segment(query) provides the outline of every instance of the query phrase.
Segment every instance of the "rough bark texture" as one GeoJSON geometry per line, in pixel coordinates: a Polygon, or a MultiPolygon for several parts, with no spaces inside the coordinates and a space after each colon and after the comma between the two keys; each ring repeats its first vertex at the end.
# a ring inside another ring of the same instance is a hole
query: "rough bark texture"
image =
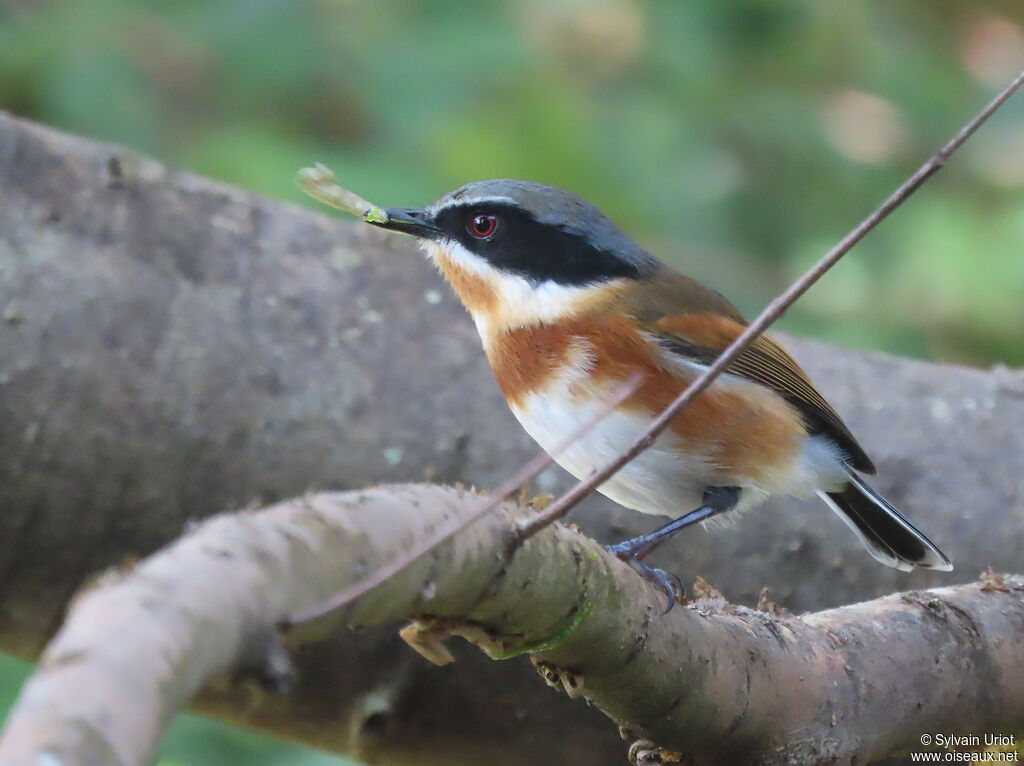
{"type": "MultiPolygon", "coordinates": [[[[1024,723],[1024,577],[989,576],[986,583],[902,594],[800,617],[731,606],[714,594],[662,616],[662,594],[594,541],[562,525],[548,528],[519,547],[508,546],[525,512],[508,504],[461,533],[348,608],[290,633],[295,646],[326,629],[379,624],[407,616],[418,620],[414,643],[429,655],[444,654],[436,643],[451,634],[467,636],[497,660],[529,652],[549,679],[604,711],[621,726],[681,755],[693,765],[862,763],[918,747],[923,731],[1013,732],[1024,723]]],[[[466,517],[481,498],[466,492],[425,485],[404,485],[344,494],[313,495],[262,511],[220,516],[124,574],[110,576],[79,597],[11,714],[0,744],[3,766],[35,766],[48,754],[65,766],[140,766],[150,761],[165,724],[209,676],[240,664],[281,669],[284,655],[275,648],[275,625],[383,565],[451,516],[466,517]]],[[[547,762],[576,763],[576,753],[563,745],[547,762]]],[[[487,754],[488,763],[505,762],[501,755],[487,754]]]]}
{"type": "MultiPolygon", "coordinates": [[[[146,555],[178,534],[189,520],[256,501],[269,502],[313,489],[347,489],[384,481],[455,480],[492,487],[534,451],[495,389],[469,319],[409,242],[174,171],[117,147],[98,145],[0,115],[0,565],[0,647],[33,657],[59,622],[65,601],[89,575],[129,557],[146,555]]],[[[685,535],[657,558],[689,580],[702,574],[733,600],[752,604],[762,586],[769,586],[773,599],[797,611],[825,607],[903,589],[970,581],[984,568],[1018,570],[1024,542],[1024,482],[1019,445],[1024,426],[1024,380],[1019,373],[962,369],[847,351],[795,339],[786,343],[879,464],[878,485],[955,560],[954,575],[903,574],[876,565],[837,519],[816,503],[779,502],[744,518],[731,530],[685,535]]],[[[238,691],[220,697],[206,709],[286,734],[397,763],[409,754],[395,749],[438,738],[509,753],[510,762],[533,762],[568,738],[589,763],[618,763],[619,747],[600,714],[551,695],[537,695],[535,683],[517,663],[489,663],[472,654],[451,669],[428,668],[387,629],[328,636],[301,651],[301,681],[294,696],[270,701],[252,716],[238,691]]],[[[654,521],[595,500],[574,515],[586,532],[607,541],[649,528],[654,521]]]]}

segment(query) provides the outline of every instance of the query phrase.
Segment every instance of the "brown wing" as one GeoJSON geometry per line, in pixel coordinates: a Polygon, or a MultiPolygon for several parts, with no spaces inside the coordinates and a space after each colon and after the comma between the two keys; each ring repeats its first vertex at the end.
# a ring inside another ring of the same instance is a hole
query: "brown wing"
{"type": "MultiPolygon", "coordinates": [[[[735,307],[718,293],[666,268],[649,283],[657,287],[638,293],[635,298],[636,317],[672,351],[701,364],[709,364],[741,333],[748,323],[735,307]]],[[[769,337],[763,334],[729,366],[728,371],[772,389],[798,410],[812,433],[823,433],[833,439],[846,454],[851,466],[862,472],[875,474],[875,466],[838,415],[813,386],[806,374],[785,350],[769,337]]]]}

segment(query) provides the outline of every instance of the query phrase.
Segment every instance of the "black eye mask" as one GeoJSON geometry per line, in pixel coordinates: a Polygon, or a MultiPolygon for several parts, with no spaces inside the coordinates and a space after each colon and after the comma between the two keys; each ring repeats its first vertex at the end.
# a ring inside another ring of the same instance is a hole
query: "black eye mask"
{"type": "Polygon", "coordinates": [[[583,235],[538,222],[527,213],[513,206],[490,203],[446,208],[437,215],[436,224],[441,232],[498,269],[516,274],[535,284],[550,281],[569,286],[577,286],[619,278],[636,278],[640,276],[640,268],[609,251],[595,246],[583,235]],[[496,217],[493,235],[481,238],[472,233],[472,220],[481,215],[496,217]]]}

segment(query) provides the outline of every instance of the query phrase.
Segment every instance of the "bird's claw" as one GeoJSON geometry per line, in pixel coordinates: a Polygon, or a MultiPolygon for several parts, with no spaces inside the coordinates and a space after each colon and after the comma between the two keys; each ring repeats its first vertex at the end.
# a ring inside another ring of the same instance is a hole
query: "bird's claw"
{"type": "Polygon", "coordinates": [[[616,548],[621,546],[611,545],[605,548],[622,560],[647,581],[662,588],[668,597],[667,607],[662,614],[668,614],[672,609],[677,601],[681,601],[684,595],[684,589],[681,579],[673,573],[646,565],[636,557],[616,548]]]}

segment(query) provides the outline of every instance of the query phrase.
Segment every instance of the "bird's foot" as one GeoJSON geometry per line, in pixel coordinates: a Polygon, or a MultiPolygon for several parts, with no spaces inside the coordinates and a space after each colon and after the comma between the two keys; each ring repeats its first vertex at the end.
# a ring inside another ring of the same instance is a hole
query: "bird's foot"
{"type": "Polygon", "coordinates": [[[684,595],[684,589],[681,579],[673,573],[644,564],[628,545],[631,541],[607,546],[606,549],[628,565],[643,578],[664,590],[668,598],[667,606],[662,615],[669,613],[677,601],[681,602],[684,595]]]}

